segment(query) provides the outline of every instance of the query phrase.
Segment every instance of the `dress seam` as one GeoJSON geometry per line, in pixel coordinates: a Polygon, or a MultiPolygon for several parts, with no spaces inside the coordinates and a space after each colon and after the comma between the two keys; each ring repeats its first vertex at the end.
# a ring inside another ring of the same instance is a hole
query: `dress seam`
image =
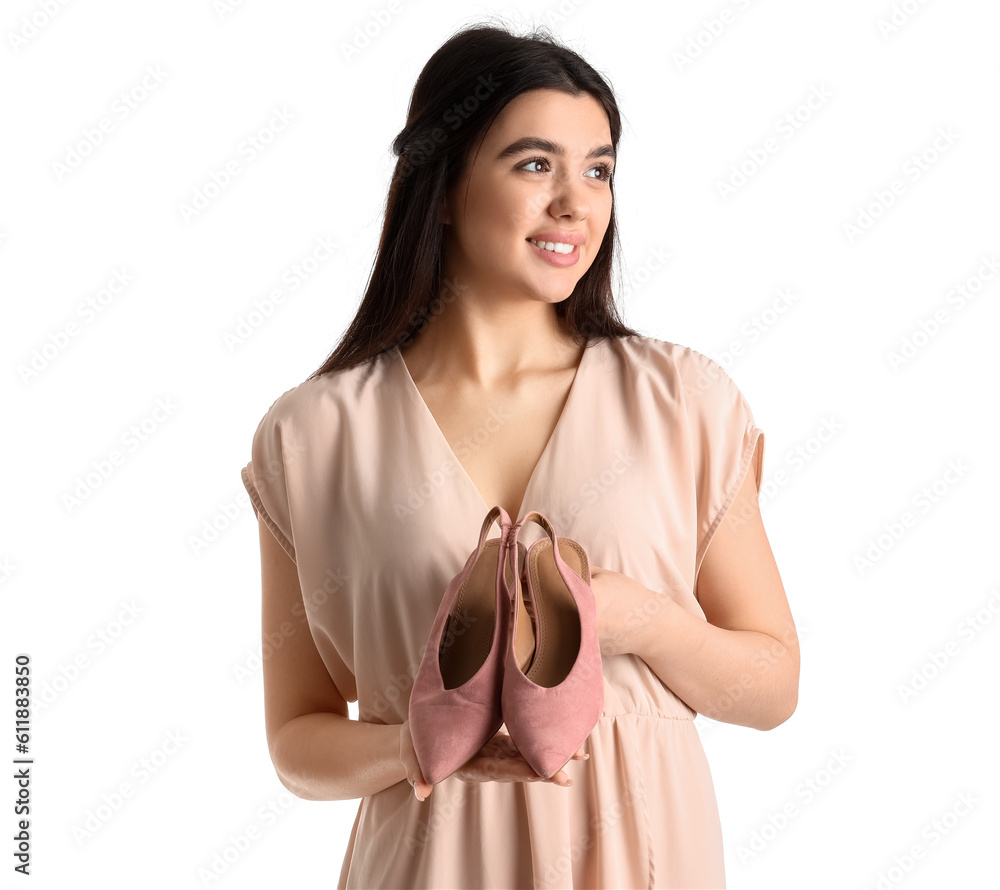
{"type": "Polygon", "coordinates": [[[737,468],[736,480],[730,487],[722,504],[717,511],[696,552],[695,577],[695,590],[699,579],[701,565],[709,546],[714,539],[716,532],[728,513],[745,479],[751,468],[751,460],[757,449],[758,440],[764,435],[763,430],[751,421],[747,424],[745,435],[749,435],[749,440],[740,458],[737,468]]]}
{"type": "Polygon", "coordinates": [[[297,564],[294,545],[288,540],[266,509],[256,485],[255,475],[252,470],[252,461],[241,470],[241,476],[257,516],[262,516],[266,525],[292,561],[297,564]]]}
{"type": "MultiPolygon", "coordinates": [[[[625,733],[631,740],[636,764],[642,785],[642,793],[640,797],[642,804],[643,820],[646,834],[647,852],[647,890],[654,890],[654,877],[655,871],[654,850],[648,801],[646,775],[634,736],[625,733]]],[[[637,713],[612,714],[615,718],[633,716],[652,716],[656,717],[662,715],[645,715],[637,713]]],[[[674,717],[665,717],[662,719],[685,719],[674,717]]]]}
{"type": "Polygon", "coordinates": [[[670,720],[683,722],[694,723],[694,718],[668,715],[649,714],[638,712],[623,712],[612,714],[602,714],[599,719],[615,719],[621,717],[636,717],[650,719],[670,720]]]}

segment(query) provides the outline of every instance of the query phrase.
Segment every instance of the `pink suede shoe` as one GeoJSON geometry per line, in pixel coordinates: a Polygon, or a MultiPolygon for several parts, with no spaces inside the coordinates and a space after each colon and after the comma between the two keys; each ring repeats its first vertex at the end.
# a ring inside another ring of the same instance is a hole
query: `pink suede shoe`
{"type": "MultiPolygon", "coordinates": [[[[502,713],[511,738],[521,754],[538,775],[548,779],[567,763],[596,725],[604,707],[604,679],[596,619],[596,602],[590,583],[589,559],[582,545],[567,538],[558,538],[547,517],[534,510],[510,530],[515,538],[525,521],[532,520],[545,527],[549,537],[538,540],[528,548],[524,566],[524,582],[530,614],[534,621],[535,652],[529,668],[523,672],[512,645],[507,646],[501,695],[502,713]]],[[[513,613],[511,642],[519,637],[518,614],[513,613]]]]}
{"type": "MultiPolygon", "coordinates": [[[[477,548],[446,588],[426,645],[409,700],[408,716],[414,749],[424,780],[436,785],[469,760],[497,733],[503,722],[500,699],[504,660],[514,594],[521,600],[517,555],[516,539],[510,537],[511,519],[503,508],[495,505],[484,518],[477,548]],[[499,517],[503,537],[485,540],[487,531],[499,517]]],[[[534,645],[532,635],[519,645],[517,663],[527,663],[526,644],[534,645]]]]}

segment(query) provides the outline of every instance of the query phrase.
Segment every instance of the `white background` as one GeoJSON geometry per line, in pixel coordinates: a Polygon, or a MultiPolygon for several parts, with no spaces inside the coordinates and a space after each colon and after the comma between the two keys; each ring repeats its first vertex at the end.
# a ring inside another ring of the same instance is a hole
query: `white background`
{"type": "Polygon", "coordinates": [[[717,788],[730,888],[994,887],[999,793],[995,723],[1000,611],[996,510],[997,272],[998,249],[997,5],[986,2],[696,2],[658,6],[632,0],[521,4],[517,9],[455,2],[401,0],[381,30],[371,23],[387,3],[339,5],[315,2],[53,3],[16,1],[1,12],[0,270],[4,496],[0,520],[0,670],[7,688],[3,756],[13,758],[13,655],[30,653],[34,681],[31,881],[13,874],[13,805],[2,805],[3,887],[334,887],[359,801],[307,803],[287,794],[272,771],[263,730],[258,529],[240,479],[256,425],[272,401],[320,365],[354,314],[374,256],[392,155],[414,80],[428,57],[458,27],[495,14],[518,29],[543,22],[611,79],[626,117],[617,175],[625,320],[645,334],[696,348],[721,362],[742,390],[767,437],[761,510],[803,644],[799,708],[789,721],[769,733],[698,719],[717,788]],[[294,291],[282,279],[326,237],[339,245],[294,291]],[[241,171],[190,219],[181,210],[233,159],[241,171]],[[227,339],[276,286],[287,298],[235,345],[227,339]],[[279,109],[291,119],[252,160],[239,150],[279,109]],[[130,281],[87,322],[79,312],[119,273],[130,281]],[[719,190],[743,161],[751,172],[729,196],[719,190]],[[116,447],[124,457],[105,479],[91,475],[116,447]],[[906,702],[900,691],[918,671],[933,677],[906,702]],[[224,854],[232,863],[219,881],[198,877],[224,854]],[[344,50],[366,24],[378,34],[350,56],[344,50]],[[756,170],[747,159],[770,138],[776,148],[756,170]],[[95,148],[86,137],[105,117],[113,124],[95,148]],[[144,440],[132,450],[121,438],[145,422],[144,440]],[[260,836],[239,852],[233,840],[254,827],[260,836]],[[910,868],[896,863],[917,844],[922,855],[910,868]],[[892,364],[907,338],[915,347],[908,361],[892,364]],[[101,483],[70,503],[87,475],[101,483]],[[122,118],[119,94],[140,97],[122,118]],[[850,233],[866,206],[875,219],[850,233]],[[122,783],[133,793],[109,807],[122,783]],[[908,510],[915,523],[890,532],[908,510]],[[946,311],[933,334],[921,326],[946,311]],[[71,321],[77,334],[56,346],[71,321]]]}

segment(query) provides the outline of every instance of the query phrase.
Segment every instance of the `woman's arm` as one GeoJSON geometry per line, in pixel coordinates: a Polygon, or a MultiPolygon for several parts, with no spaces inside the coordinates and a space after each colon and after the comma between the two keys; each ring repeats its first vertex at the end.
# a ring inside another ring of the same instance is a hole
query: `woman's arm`
{"type": "Polygon", "coordinates": [[[292,719],[279,730],[272,748],[272,761],[283,785],[296,796],[306,800],[348,800],[372,795],[406,779],[406,771],[400,756],[400,724],[379,724],[356,721],[340,714],[312,712],[292,719]]]}
{"type": "Polygon", "coordinates": [[[631,652],[643,658],[655,674],[690,708],[713,719],[763,730],[772,729],[789,718],[797,706],[800,657],[797,634],[780,576],[762,523],[753,473],[749,471],[734,501],[715,534],[700,568],[697,594],[707,622],[666,597],[621,574],[596,572],[595,580],[600,590],[599,611],[605,611],[602,652],[631,652]]]}
{"type": "Polygon", "coordinates": [[[305,800],[347,800],[371,795],[406,779],[406,771],[400,755],[402,725],[366,723],[350,719],[346,701],[334,683],[315,646],[302,609],[302,597],[296,566],[261,519],[258,520],[262,567],[262,632],[265,639],[283,639],[282,645],[270,648],[263,665],[266,733],[271,759],[281,783],[292,793],[305,800]]]}

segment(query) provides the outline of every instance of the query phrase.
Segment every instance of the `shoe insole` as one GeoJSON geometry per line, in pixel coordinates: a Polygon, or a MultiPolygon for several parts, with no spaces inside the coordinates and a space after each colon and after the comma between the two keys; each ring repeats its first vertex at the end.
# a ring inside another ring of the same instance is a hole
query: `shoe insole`
{"type": "MultiPolygon", "coordinates": [[[[495,539],[485,542],[477,562],[458,595],[454,606],[446,621],[439,648],[439,663],[445,690],[457,688],[473,677],[486,661],[491,649],[496,622],[496,580],[500,541],[495,539]]],[[[521,597],[519,582],[517,599],[522,613],[519,617],[529,629],[526,634],[519,628],[515,645],[515,654],[521,667],[530,660],[534,647],[533,635],[530,631],[530,622],[521,597]]],[[[505,576],[509,588],[516,582],[509,563],[505,567],[505,576]]]]}
{"type": "MultiPolygon", "coordinates": [[[[563,580],[554,559],[551,540],[541,540],[534,545],[529,557],[529,575],[534,595],[535,627],[535,655],[530,667],[525,673],[526,677],[539,686],[551,688],[563,682],[574,665],[580,649],[582,633],[578,608],[571,592],[563,580]]],[[[559,539],[559,553],[566,565],[589,584],[590,576],[587,555],[577,542],[566,539],[559,539]]]]}

